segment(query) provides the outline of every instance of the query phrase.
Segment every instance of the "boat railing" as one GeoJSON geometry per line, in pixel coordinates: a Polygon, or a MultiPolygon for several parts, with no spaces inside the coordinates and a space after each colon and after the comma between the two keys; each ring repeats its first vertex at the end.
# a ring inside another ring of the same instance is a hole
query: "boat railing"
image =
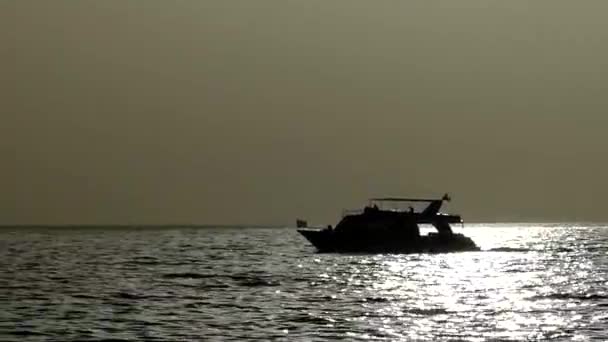
{"type": "Polygon", "coordinates": [[[355,215],[362,214],[364,211],[364,209],[344,209],[342,212],[342,218],[343,218],[350,215],[355,215]]]}
{"type": "MultiPolygon", "coordinates": [[[[346,216],[363,214],[365,211],[365,209],[344,209],[342,212],[342,219],[346,216]]],[[[401,213],[406,212],[406,210],[397,208],[382,208],[381,210],[384,212],[397,212],[401,213]]]]}

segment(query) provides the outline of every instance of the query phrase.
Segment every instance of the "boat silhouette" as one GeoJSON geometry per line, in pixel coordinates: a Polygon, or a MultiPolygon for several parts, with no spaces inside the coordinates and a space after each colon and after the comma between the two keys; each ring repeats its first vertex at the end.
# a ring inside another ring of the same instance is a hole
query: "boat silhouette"
{"type": "Polygon", "coordinates": [[[463,222],[460,215],[447,214],[440,212],[441,207],[445,201],[451,201],[450,195],[446,194],[442,198],[436,199],[404,198],[396,197],[372,198],[364,209],[353,211],[345,211],[341,220],[334,229],[330,226],[324,229],[315,229],[305,228],[306,221],[298,219],[298,232],[306,238],[319,252],[350,253],[437,253],[463,251],[478,251],[479,247],[468,237],[453,232],[450,224],[463,222]],[[429,224],[435,227],[437,231],[424,235],[420,234],[419,224],[429,224]],[[426,204],[423,210],[418,211],[411,205],[422,203],[426,204]],[[403,209],[403,204],[410,204],[407,209],[403,209]]]}

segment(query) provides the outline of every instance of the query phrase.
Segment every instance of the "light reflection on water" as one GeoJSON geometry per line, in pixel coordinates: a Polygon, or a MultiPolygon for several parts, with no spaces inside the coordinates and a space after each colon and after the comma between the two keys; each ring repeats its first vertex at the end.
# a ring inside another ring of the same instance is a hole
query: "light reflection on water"
{"type": "Polygon", "coordinates": [[[608,229],[598,225],[469,225],[461,231],[474,239],[483,251],[432,255],[352,255],[318,254],[293,230],[268,229],[80,230],[0,232],[0,306],[4,309],[0,316],[0,340],[92,340],[111,339],[134,340],[239,340],[250,338],[301,340],[338,338],[368,340],[567,340],[608,339],[604,331],[608,325],[608,229]]]}

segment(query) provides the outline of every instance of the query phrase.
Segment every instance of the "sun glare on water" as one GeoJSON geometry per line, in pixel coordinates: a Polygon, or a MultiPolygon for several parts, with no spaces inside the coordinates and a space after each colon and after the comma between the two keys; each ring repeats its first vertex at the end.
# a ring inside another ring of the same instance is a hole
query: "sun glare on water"
{"type": "MultiPolygon", "coordinates": [[[[374,327],[391,338],[407,340],[426,339],[440,331],[444,338],[467,335],[470,341],[489,339],[516,340],[533,338],[558,337],[572,331],[563,328],[575,321],[584,324],[582,315],[567,315],[554,309],[555,305],[561,305],[557,287],[568,286],[570,291],[584,293],[588,288],[582,288],[572,281],[573,276],[580,278],[588,277],[593,265],[591,261],[574,256],[560,255],[549,258],[541,251],[552,247],[555,233],[549,228],[525,229],[529,227],[477,227],[472,231],[467,232],[482,248],[482,252],[472,252],[430,255],[388,255],[360,257],[358,271],[351,274],[349,286],[359,284],[357,275],[367,274],[368,287],[360,293],[366,297],[363,307],[370,310],[359,323],[374,327]],[[409,326],[409,329],[396,329],[395,324],[409,326]],[[523,241],[533,241],[528,244],[523,241]]],[[[570,303],[563,304],[573,310],[588,303],[570,303]]]]}

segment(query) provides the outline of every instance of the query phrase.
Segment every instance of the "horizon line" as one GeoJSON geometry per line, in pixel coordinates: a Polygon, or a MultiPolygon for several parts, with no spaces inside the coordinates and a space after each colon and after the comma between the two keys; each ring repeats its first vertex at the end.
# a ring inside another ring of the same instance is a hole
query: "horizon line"
{"type": "MultiPolygon", "coordinates": [[[[110,223],[106,224],[100,223],[80,223],[58,224],[45,224],[28,223],[24,224],[0,224],[0,228],[135,228],[139,227],[144,228],[238,228],[296,228],[296,224],[245,224],[241,223],[231,224],[224,223],[218,224],[200,223],[163,223],[159,224],[149,223],[110,223]]],[[[468,224],[560,224],[608,224],[608,221],[471,221],[463,223],[465,227],[468,224]]],[[[320,228],[325,226],[312,226],[308,228],[320,228]]],[[[454,227],[459,227],[461,224],[453,224],[454,227]]]]}

